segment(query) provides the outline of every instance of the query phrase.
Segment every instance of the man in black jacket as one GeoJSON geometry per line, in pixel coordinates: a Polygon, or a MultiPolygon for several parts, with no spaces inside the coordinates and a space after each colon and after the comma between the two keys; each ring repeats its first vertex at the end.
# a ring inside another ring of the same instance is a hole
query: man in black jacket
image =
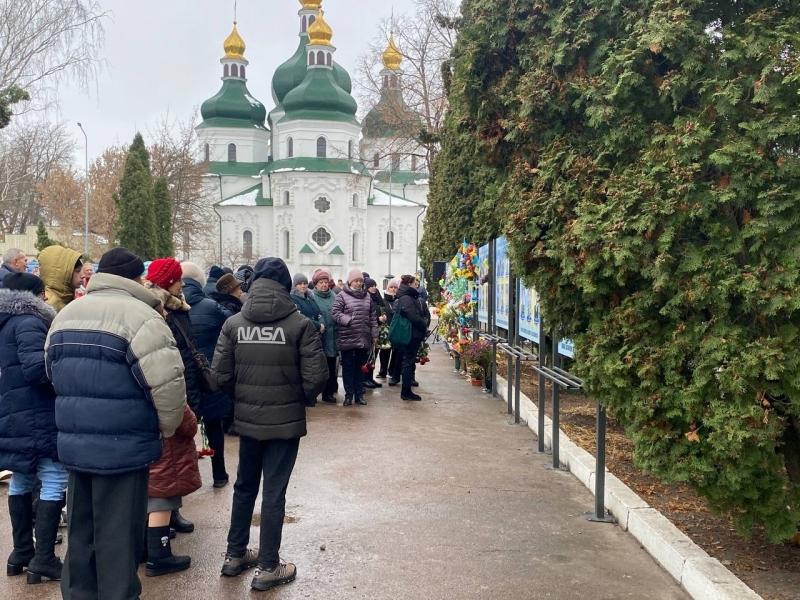
{"type": "Polygon", "coordinates": [[[292,279],[284,262],[278,258],[263,258],[256,264],[248,296],[241,312],[226,321],[221,331],[213,361],[213,368],[219,384],[234,400],[235,429],[240,436],[239,467],[235,486],[227,550],[222,570],[223,575],[236,576],[246,569],[258,566],[251,586],[262,591],[295,579],[297,567],[280,559],[279,554],[285,510],[285,494],[297,456],[300,438],[306,435],[305,405],[323,391],[328,378],[328,367],[319,336],[312,322],[300,314],[290,296],[292,279]],[[256,551],[247,549],[254,506],[261,484],[262,473],[264,478],[260,526],[260,550],[256,551]]]}
{"type": "Polygon", "coordinates": [[[418,401],[422,398],[413,392],[415,360],[420,346],[426,337],[428,322],[424,316],[423,305],[420,301],[420,294],[414,286],[416,279],[413,275],[403,275],[396,297],[394,308],[394,319],[399,315],[409,320],[412,328],[410,342],[406,345],[401,347],[402,359],[402,378],[401,399],[411,401],[418,401]]]}

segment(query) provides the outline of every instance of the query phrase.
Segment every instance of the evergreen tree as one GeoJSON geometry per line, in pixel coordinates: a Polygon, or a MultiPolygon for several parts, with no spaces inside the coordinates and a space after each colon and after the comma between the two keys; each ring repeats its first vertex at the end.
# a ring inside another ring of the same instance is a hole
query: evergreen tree
{"type": "Polygon", "coordinates": [[[163,176],[156,179],[154,186],[154,207],[157,236],[156,256],[160,257],[173,257],[175,253],[173,231],[173,208],[172,201],[166,177],[163,176]]]}
{"type": "Polygon", "coordinates": [[[14,114],[11,106],[20,102],[29,100],[30,96],[26,91],[17,87],[13,86],[0,91],[0,129],[7,127],[10,123],[12,115],[14,114]]]}
{"type": "Polygon", "coordinates": [[[50,236],[43,221],[39,220],[37,228],[37,240],[33,246],[40,252],[44,249],[50,246],[58,245],[58,242],[54,241],[50,236]]]}
{"type": "Polygon", "coordinates": [[[115,197],[118,213],[116,230],[119,245],[127,248],[138,255],[144,260],[151,260],[157,257],[158,232],[156,226],[154,206],[153,181],[149,166],[149,155],[143,141],[141,134],[137,133],[128,152],[123,175],[120,181],[119,190],[115,197]]]}
{"type": "MultiPolygon", "coordinates": [[[[800,521],[800,342],[800,185],[800,119],[796,118],[800,78],[800,3],[774,1],[638,0],[615,4],[600,0],[548,3],[529,0],[464,0],[462,29],[454,55],[450,100],[458,96],[460,105],[451,111],[460,135],[433,174],[432,192],[453,169],[488,169],[496,185],[499,219],[510,242],[511,262],[540,292],[545,320],[563,324],[576,343],[578,369],[590,394],[612,410],[635,442],[635,459],[641,467],[669,481],[686,482],[707,498],[714,509],[732,515],[743,534],[760,524],[774,542],[793,535],[800,521]]],[[[478,229],[468,221],[464,233],[470,239],[478,229]]]]}

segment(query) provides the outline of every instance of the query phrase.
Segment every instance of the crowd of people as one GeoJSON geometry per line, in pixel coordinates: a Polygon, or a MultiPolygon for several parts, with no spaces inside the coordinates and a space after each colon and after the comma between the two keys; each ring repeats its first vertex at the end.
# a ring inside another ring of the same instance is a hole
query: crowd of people
{"type": "Polygon", "coordinates": [[[223,575],[234,576],[255,567],[252,588],[266,590],[296,578],[296,567],[279,557],[286,491],[306,427],[305,410],[318,402],[337,404],[339,369],[344,385],[343,406],[366,405],[365,390],[383,387],[373,371],[379,359],[378,378],[398,387],[403,401],[419,401],[414,364],[431,322],[423,290],[412,274],[389,282],[383,295],[367,273],[351,269],[346,280],[335,282],[327,270],[292,276],[280,258],[266,258],[234,271],[214,266],[207,275],[197,264],[166,257],[147,263],[123,247],[104,253],[96,269],[73,250],[55,245],[39,253],[39,276],[27,272],[27,257],[17,248],[5,253],[0,271],[0,469],[11,473],[8,501],[14,548],[6,563],[9,577],[26,573],[29,584],[60,580],[63,599],[137,600],[142,590],[136,567],[146,561],[145,575],[158,576],[190,569],[191,557],[174,555],[169,541],[179,533],[192,533],[195,525],[181,514],[182,499],[202,487],[195,441],[199,428],[211,459],[213,488],[224,488],[229,482],[224,455],[225,433],[239,436],[239,456],[223,575]],[[259,549],[248,549],[251,519],[263,479],[259,549]],[[392,319],[407,319],[411,333],[402,344],[388,342],[392,319]],[[67,528],[67,551],[64,563],[54,554],[65,512],[67,528]]]}

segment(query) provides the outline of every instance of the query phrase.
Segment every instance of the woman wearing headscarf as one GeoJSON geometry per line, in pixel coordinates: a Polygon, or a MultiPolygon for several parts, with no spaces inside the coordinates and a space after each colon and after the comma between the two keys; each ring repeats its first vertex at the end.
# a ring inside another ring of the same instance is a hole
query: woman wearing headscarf
{"type": "Polygon", "coordinates": [[[336,400],[334,396],[338,390],[337,361],[337,343],[336,334],[337,326],[332,314],[333,304],[337,295],[330,287],[332,283],[332,277],[329,271],[320,268],[312,275],[312,282],[315,287],[315,299],[320,312],[320,319],[324,327],[322,335],[322,343],[327,362],[329,373],[328,381],[322,395],[322,401],[331,404],[335,404],[336,400]]]}
{"type": "Polygon", "coordinates": [[[352,405],[354,398],[357,405],[366,405],[364,398],[364,373],[362,369],[366,364],[370,350],[378,339],[378,322],[375,307],[364,286],[364,277],[358,269],[351,269],[341,293],[337,295],[332,308],[332,315],[337,325],[337,339],[342,358],[342,373],[345,389],[344,407],[352,405]]]}

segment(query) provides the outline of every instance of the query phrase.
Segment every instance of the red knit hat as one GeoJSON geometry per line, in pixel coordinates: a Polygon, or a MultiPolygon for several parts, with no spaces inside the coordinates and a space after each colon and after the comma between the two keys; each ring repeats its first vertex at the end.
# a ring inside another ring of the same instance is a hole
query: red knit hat
{"type": "Polygon", "coordinates": [[[163,258],[154,260],[149,265],[146,278],[152,283],[157,286],[166,289],[182,278],[183,272],[182,268],[179,262],[172,258],[163,258]]]}

